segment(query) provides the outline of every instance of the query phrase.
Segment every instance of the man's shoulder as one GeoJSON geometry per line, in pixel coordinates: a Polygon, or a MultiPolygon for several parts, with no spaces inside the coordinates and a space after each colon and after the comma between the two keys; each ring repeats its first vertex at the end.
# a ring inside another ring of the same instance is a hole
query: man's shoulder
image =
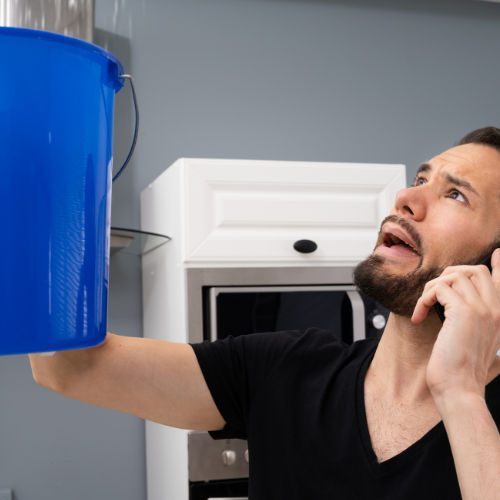
{"type": "Polygon", "coordinates": [[[251,334],[237,337],[241,342],[248,343],[255,343],[265,345],[280,344],[284,346],[296,344],[302,348],[316,348],[320,349],[326,347],[336,349],[345,352],[350,352],[359,353],[375,349],[381,339],[369,338],[354,342],[353,344],[347,344],[343,342],[331,331],[313,327],[304,331],[294,330],[251,334]]]}
{"type": "Polygon", "coordinates": [[[370,338],[354,342],[353,344],[347,344],[341,341],[333,332],[317,328],[310,328],[304,331],[289,331],[261,334],[256,334],[254,339],[247,338],[247,341],[258,341],[261,345],[261,349],[279,349],[285,358],[293,358],[294,361],[299,358],[304,361],[308,359],[314,360],[319,363],[323,360],[329,364],[335,360],[351,361],[358,360],[363,360],[377,349],[379,339],[370,338]]]}
{"type": "Polygon", "coordinates": [[[277,339],[279,337],[283,340],[291,342],[297,342],[304,346],[315,348],[319,348],[328,347],[346,352],[360,353],[374,350],[378,344],[380,339],[370,338],[365,339],[349,344],[343,342],[331,331],[313,327],[303,331],[296,331],[278,332],[265,335],[275,335],[277,339]]]}
{"type": "Polygon", "coordinates": [[[207,373],[213,371],[215,365],[228,367],[232,366],[240,369],[244,366],[249,373],[257,370],[259,377],[275,369],[287,372],[299,370],[305,373],[309,370],[315,371],[320,370],[337,371],[349,366],[360,365],[376,350],[379,339],[365,339],[349,345],[339,340],[333,332],[317,328],[310,328],[304,331],[297,330],[243,335],[235,337],[230,336],[225,339],[192,345],[203,372],[207,373]]]}

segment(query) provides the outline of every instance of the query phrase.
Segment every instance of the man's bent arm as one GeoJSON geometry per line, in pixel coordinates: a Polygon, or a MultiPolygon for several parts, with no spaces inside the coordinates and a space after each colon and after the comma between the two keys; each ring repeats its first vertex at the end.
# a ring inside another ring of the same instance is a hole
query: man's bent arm
{"type": "Polygon", "coordinates": [[[131,414],[169,426],[194,430],[218,430],[223,428],[225,423],[212,398],[192,348],[188,345],[148,339],[125,337],[109,334],[101,346],[93,348],[57,352],[53,357],[38,357],[34,354],[29,355],[35,380],[41,385],[66,396],[87,403],[131,414]]]}
{"type": "Polygon", "coordinates": [[[483,397],[475,393],[457,392],[435,397],[435,402],[446,429],[451,446],[463,500],[491,500],[500,498],[500,435],[483,397]]]}
{"type": "Polygon", "coordinates": [[[487,383],[499,374],[497,353],[500,347],[500,249],[496,249],[492,257],[492,275],[486,266],[450,266],[437,278],[427,283],[415,309],[412,321],[420,323],[437,301],[445,307],[445,320],[434,344],[427,368],[426,379],[435,403],[445,425],[451,446],[462,495],[465,500],[491,500],[500,498],[500,435],[485,402],[485,390],[487,383]]]}

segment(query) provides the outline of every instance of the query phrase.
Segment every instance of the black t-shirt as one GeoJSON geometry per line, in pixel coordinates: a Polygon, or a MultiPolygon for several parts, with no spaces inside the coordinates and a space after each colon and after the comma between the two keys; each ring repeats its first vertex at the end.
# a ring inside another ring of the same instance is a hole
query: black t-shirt
{"type": "MultiPolygon", "coordinates": [[[[349,345],[340,342],[331,332],[310,328],[304,333],[296,331],[248,335],[192,345],[214,401],[227,424],[223,430],[210,433],[216,439],[239,438],[248,440],[250,463],[249,500],[268,500],[419,499],[460,499],[461,495],[449,442],[443,423],[439,423],[424,436],[400,454],[382,463],[378,463],[370,441],[364,405],[364,377],[379,342],[372,338],[349,345]]],[[[500,420],[500,376],[486,387],[486,401],[498,426],[500,420]]]]}

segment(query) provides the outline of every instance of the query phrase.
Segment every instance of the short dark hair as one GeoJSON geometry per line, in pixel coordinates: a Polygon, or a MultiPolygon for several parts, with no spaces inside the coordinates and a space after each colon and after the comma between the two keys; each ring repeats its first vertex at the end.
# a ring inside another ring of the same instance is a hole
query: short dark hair
{"type": "Polygon", "coordinates": [[[478,129],[471,132],[466,135],[454,145],[457,146],[468,144],[478,144],[488,146],[494,149],[500,153],[500,129],[492,126],[482,128],[478,129]]]}

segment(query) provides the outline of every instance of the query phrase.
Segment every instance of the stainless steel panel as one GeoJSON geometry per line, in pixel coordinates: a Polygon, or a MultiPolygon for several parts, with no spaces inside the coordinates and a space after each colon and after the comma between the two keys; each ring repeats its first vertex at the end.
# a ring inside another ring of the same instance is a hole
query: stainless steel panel
{"type": "Polygon", "coordinates": [[[248,478],[249,474],[249,465],[244,456],[247,449],[247,441],[234,439],[222,440],[213,440],[207,432],[202,432],[194,431],[189,433],[188,437],[189,453],[189,481],[205,481],[229,479],[248,478]],[[234,451],[236,455],[236,461],[231,465],[225,465],[223,461],[223,452],[229,450],[234,451]]]}
{"type": "Polygon", "coordinates": [[[225,286],[263,286],[270,285],[274,286],[287,285],[352,285],[352,272],[355,267],[349,266],[342,267],[324,266],[320,267],[277,267],[255,268],[186,268],[188,316],[188,343],[203,342],[203,320],[202,287],[225,286]]]}
{"type": "Polygon", "coordinates": [[[89,42],[93,42],[94,8],[93,0],[0,0],[0,25],[4,26],[36,29],[58,33],[82,39],[89,42]]]}
{"type": "Polygon", "coordinates": [[[353,316],[353,342],[367,338],[366,337],[366,319],[365,314],[364,303],[359,292],[355,291],[347,291],[347,295],[350,299],[352,308],[353,316]]]}
{"type": "Polygon", "coordinates": [[[308,292],[331,291],[346,291],[351,302],[353,310],[353,326],[354,340],[358,340],[365,337],[365,327],[364,306],[361,297],[354,286],[344,285],[325,286],[320,285],[316,286],[283,286],[253,287],[212,287],[210,290],[210,341],[217,340],[217,315],[216,298],[219,293],[229,293],[282,292],[308,292]],[[359,303],[361,301],[361,310],[359,303]]]}

